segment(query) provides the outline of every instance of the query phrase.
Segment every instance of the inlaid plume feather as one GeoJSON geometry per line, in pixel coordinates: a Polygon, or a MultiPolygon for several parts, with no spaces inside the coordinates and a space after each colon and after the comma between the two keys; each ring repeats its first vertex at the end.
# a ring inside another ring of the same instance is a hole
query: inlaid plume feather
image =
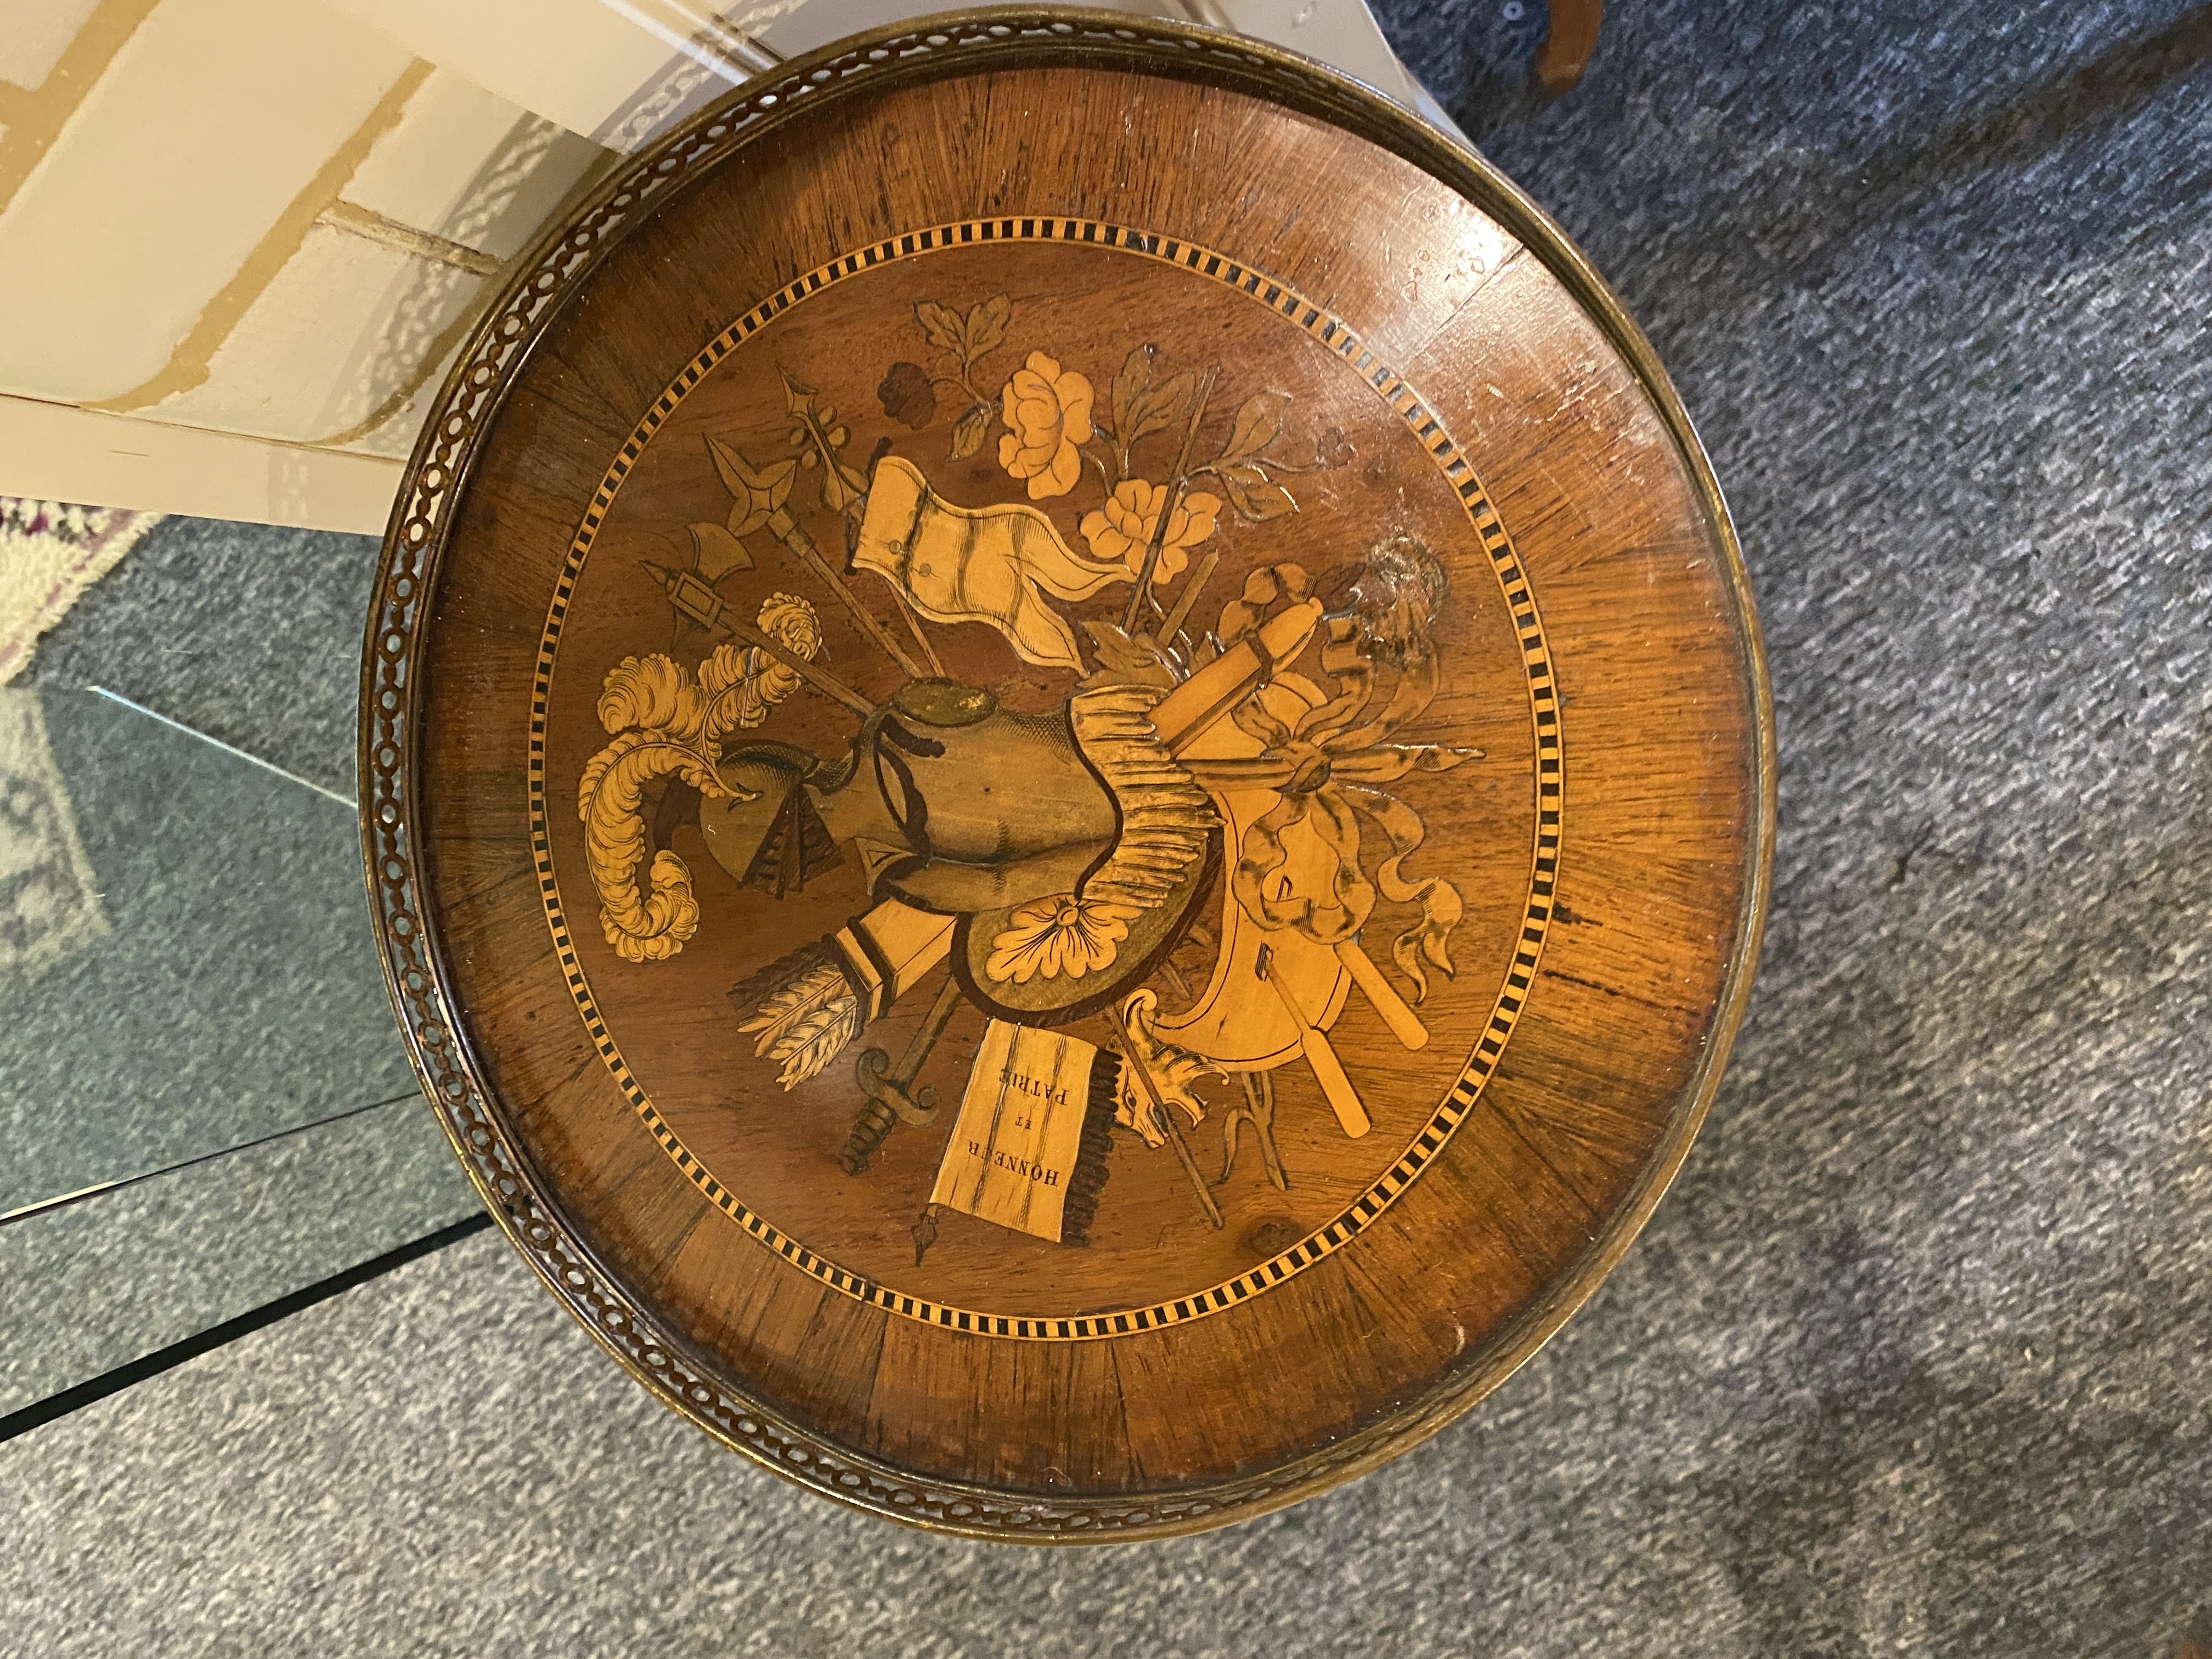
{"type": "Polygon", "coordinates": [[[817,1075],[857,1034],[860,1022],[860,1003],[837,962],[816,949],[794,962],[788,958],[732,993],[733,1002],[758,995],[758,1003],[739,1029],[760,1033],[754,1052],[781,1066],[778,1082],[787,1091],[817,1075]]]}

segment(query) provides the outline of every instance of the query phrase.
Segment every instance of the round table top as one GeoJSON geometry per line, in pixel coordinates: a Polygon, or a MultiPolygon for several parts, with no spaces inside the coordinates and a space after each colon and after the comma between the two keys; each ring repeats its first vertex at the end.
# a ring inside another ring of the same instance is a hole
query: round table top
{"type": "Polygon", "coordinates": [[[725,1442],[829,1496],[898,1519],[988,1536],[1060,1540],[1181,1532],[1262,1511],[1360,1471],[1431,1433],[1511,1371],[1596,1285],[1658,1200],[1710,1100],[1749,981],[1771,830],[1771,724],[1749,593],[1706,460],[1646,343],[1555,228],[1480,160],[1340,76],[1231,37],[1102,13],[986,12],[847,42],[745,87],[628,164],[544,242],[463,350],[416,452],[386,548],[364,672],[363,815],[371,885],[398,1007],[425,1083],[487,1204],[550,1287],[641,1382],[725,1442]]]}

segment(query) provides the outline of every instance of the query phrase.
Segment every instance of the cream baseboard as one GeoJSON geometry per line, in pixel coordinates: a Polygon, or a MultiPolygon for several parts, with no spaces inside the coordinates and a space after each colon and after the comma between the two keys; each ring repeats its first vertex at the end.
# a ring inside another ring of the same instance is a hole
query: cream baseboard
{"type": "Polygon", "coordinates": [[[106,507],[379,535],[383,534],[403,468],[396,459],[303,447],[0,394],[0,493],[106,507]]]}

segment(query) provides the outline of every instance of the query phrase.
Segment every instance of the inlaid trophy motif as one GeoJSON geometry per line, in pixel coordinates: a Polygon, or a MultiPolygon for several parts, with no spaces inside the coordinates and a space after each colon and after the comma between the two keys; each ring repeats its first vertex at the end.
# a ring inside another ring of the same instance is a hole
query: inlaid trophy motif
{"type": "Polygon", "coordinates": [[[1263,389],[1244,395],[1210,454],[1199,436],[1223,379],[1218,364],[1170,372],[1149,341],[1130,349],[1101,394],[1075,365],[1036,349],[988,395],[978,381],[1005,349],[1014,307],[1003,294],[960,308],[925,300],[913,312],[933,366],[896,361],[878,385],[884,416],[914,432],[946,426],[949,459],[974,456],[993,434],[1010,499],[979,508],[953,505],[887,440],[856,466],[850,421],[785,371],[791,454],[751,456],[711,434],[704,441],[732,499],[726,521],[694,524],[690,568],[645,562],[704,653],[629,657],[606,675],[597,710],[611,739],[584,769],[577,791],[605,938],[628,963],[652,965],[680,953],[702,925],[692,871],[647,823],[696,799],[702,835],[721,870],[771,905],[849,860],[862,871],[870,908],[828,937],[768,964],[730,993],[753,1052],[786,1091],[842,1065],[854,1085],[839,1163],[854,1178],[900,1123],[945,1142],[930,1200],[911,1228],[919,1264],[948,1210],[1059,1243],[1085,1243],[1108,1175],[1115,1127],[1181,1164],[1199,1214],[1224,1224],[1193,1138],[1210,1115],[1224,1127],[1218,1180],[1247,1133],[1276,1188],[1293,1178],[1274,1140],[1275,1073],[1306,1067],[1345,1136],[1365,1136],[1370,1116],[1328,1035],[1349,994],[1365,997],[1408,1050],[1430,1041],[1418,1011],[1432,972],[1447,975],[1463,900],[1453,880],[1411,869],[1426,831],[1403,781],[1453,769],[1477,750],[1400,739],[1438,686],[1434,624],[1449,586],[1436,556],[1408,535],[1379,539],[1328,573],[1264,562],[1211,596],[1225,543],[1298,510],[1290,482],[1327,464],[1315,442],[1288,456],[1289,397],[1263,389]],[[1064,677],[1066,694],[1050,713],[1021,713],[945,672],[930,630],[977,623],[995,630],[1023,662],[1064,677]],[[880,701],[860,694],[821,661],[820,604],[846,611],[903,680],[880,701]],[[772,592],[745,616],[720,592],[764,533],[793,554],[815,592],[772,592]],[[934,1088],[915,1082],[934,1045],[965,1010],[984,1024],[947,1136],[934,1088]],[[835,753],[775,740],[776,709],[805,688],[842,707],[854,730],[835,753]],[[856,1045],[866,1027],[910,995],[931,1007],[902,1053],[856,1045]],[[842,521],[845,557],[833,565],[793,512],[793,496],[842,521]],[[897,619],[887,624],[863,597],[871,579],[897,619]],[[1364,942],[1388,927],[1387,967],[1364,942]]]}
{"type": "Polygon", "coordinates": [[[547,909],[592,1043],[681,1170],[759,1239],[842,1289],[930,1320],[1018,1310],[1032,1334],[1093,1334],[1102,1309],[1192,1318],[1319,1261],[1418,1176],[1512,1026],[1545,924],[1524,915],[1544,789],[1528,725],[1541,627],[1496,604],[1511,556],[1450,441],[1317,309],[1195,252],[1177,270],[1074,246],[1027,247],[1002,245],[792,285],[673,386],[611,474],[548,621],[547,909]]]}

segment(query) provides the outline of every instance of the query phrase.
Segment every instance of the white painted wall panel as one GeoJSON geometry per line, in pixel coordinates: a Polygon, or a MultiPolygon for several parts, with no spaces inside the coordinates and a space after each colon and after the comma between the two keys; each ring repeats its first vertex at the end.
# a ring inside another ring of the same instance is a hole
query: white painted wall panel
{"type": "Polygon", "coordinates": [[[409,54],[356,25],[300,0],[165,0],[125,45],[30,174],[0,224],[0,391],[72,402],[96,402],[124,395],[160,373],[213,296],[236,276],[278,216],[409,67],[409,54]]]}

